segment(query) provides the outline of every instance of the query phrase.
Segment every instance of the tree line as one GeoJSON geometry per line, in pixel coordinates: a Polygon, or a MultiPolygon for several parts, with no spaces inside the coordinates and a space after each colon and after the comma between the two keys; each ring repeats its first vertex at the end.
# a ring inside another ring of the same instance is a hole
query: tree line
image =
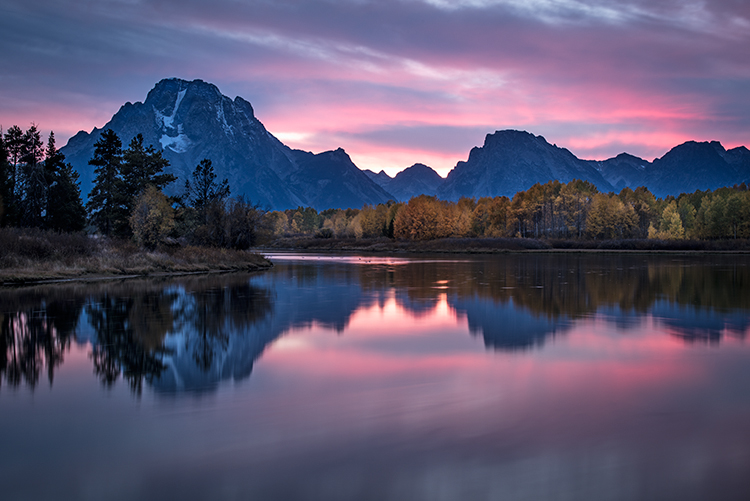
{"type": "Polygon", "coordinates": [[[117,133],[109,129],[103,132],[88,163],[94,168],[94,182],[86,204],[82,202],[78,174],[55,146],[54,132],[50,133],[45,149],[38,127],[33,125],[25,132],[15,125],[3,134],[0,129],[0,226],[39,228],[65,232],[87,231],[109,237],[133,238],[145,248],[152,249],[162,243],[183,239],[192,244],[245,249],[256,243],[256,230],[263,212],[242,197],[231,198],[228,180],[217,181],[211,160],[205,158],[196,167],[179,195],[168,197],[163,191],[178,179],[164,171],[170,164],[152,145],[145,146],[142,134],[136,135],[125,150],[117,133]]]}
{"type": "Polygon", "coordinates": [[[64,162],[64,156],[57,151],[54,132],[50,133],[46,147],[41,138],[41,134],[36,125],[32,124],[26,132],[14,125],[3,134],[0,129],[0,226],[11,226],[39,227],[69,232],[84,230],[86,213],[81,199],[77,173],[73,169],[71,165],[64,162]]]}
{"type": "Polygon", "coordinates": [[[193,244],[244,249],[256,244],[259,238],[303,235],[324,238],[385,238],[405,240],[425,240],[452,237],[600,240],[653,238],[660,240],[750,238],[750,192],[745,184],[657,199],[646,187],[602,194],[591,182],[576,180],[565,183],[550,180],[509,197],[460,198],[457,202],[440,200],[433,196],[421,195],[409,200],[354,208],[318,211],[311,207],[265,212],[241,196],[231,198],[228,180],[217,181],[211,160],[205,158],[195,168],[180,194],[167,197],[163,191],[178,179],[164,172],[170,163],[152,145],[145,146],[141,133],[135,136],[125,150],[115,131],[104,130],[88,163],[94,168],[94,183],[86,205],[82,204],[78,175],[57,149],[52,131],[45,147],[36,124],[23,132],[17,125],[0,134],[0,226],[34,227],[67,232],[86,231],[112,237],[132,238],[150,250],[162,243],[183,240],[193,244]]]}
{"type": "Polygon", "coordinates": [[[556,181],[536,185],[511,197],[462,198],[455,202],[440,200],[433,196],[421,195],[404,202],[366,205],[361,209],[329,209],[319,213],[311,207],[269,212],[266,216],[267,227],[275,236],[313,235],[322,238],[370,238],[383,237],[406,240],[426,240],[453,237],[608,240],[627,239],[658,239],[662,240],[750,238],[750,192],[745,184],[657,199],[646,187],[622,189],[619,193],[601,193],[591,182],[574,180],[567,183],[556,181]]]}

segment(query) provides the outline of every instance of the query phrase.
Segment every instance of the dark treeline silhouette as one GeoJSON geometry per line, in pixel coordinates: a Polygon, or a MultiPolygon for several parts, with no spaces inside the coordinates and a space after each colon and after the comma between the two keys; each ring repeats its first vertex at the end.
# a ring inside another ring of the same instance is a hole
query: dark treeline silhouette
{"type": "Polygon", "coordinates": [[[57,151],[54,135],[51,131],[45,148],[38,127],[32,124],[25,132],[17,126],[10,127],[4,134],[0,131],[0,225],[42,228],[68,232],[83,230],[85,225],[85,213],[78,184],[78,175],[73,169],[71,165],[64,162],[64,156],[57,151]]]}
{"type": "Polygon", "coordinates": [[[184,192],[177,196],[167,197],[163,190],[177,180],[175,176],[163,172],[170,164],[153,145],[145,146],[142,134],[136,135],[125,150],[113,130],[105,130],[95,145],[95,151],[89,163],[94,170],[94,183],[84,208],[77,174],[56,147],[54,133],[50,133],[45,150],[37,125],[32,125],[26,132],[14,125],[4,133],[0,129],[0,226],[46,229],[61,232],[79,232],[85,229],[109,237],[132,238],[145,249],[153,249],[160,244],[181,239],[187,244],[247,249],[256,243],[258,224],[263,212],[241,196],[230,199],[230,188],[227,180],[217,182],[212,163],[209,159],[202,160],[185,184],[184,192]]]}

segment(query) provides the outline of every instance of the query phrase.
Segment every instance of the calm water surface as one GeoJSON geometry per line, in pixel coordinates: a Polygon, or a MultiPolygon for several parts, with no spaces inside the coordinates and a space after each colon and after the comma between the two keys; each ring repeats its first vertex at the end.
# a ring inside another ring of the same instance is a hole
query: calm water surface
{"type": "Polygon", "coordinates": [[[537,500],[650,500],[746,499],[750,498],[750,261],[747,256],[538,255],[465,257],[294,256],[272,254],[276,267],[264,273],[0,289],[0,478],[3,499],[86,499],[537,500]]]}

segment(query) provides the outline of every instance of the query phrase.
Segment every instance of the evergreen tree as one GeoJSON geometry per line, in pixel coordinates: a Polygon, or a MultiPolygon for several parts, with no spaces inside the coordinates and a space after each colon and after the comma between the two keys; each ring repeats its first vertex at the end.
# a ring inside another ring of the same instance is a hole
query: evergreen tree
{"type": "Polygon", "coordinates": [[[56,202],[50,197],[51,191],[58,181],[58,176],[60,171],[64,166],[64,157],[56,148],[54,132],[52,130],[49,136],[45,155],[44,166],[44,176],[47,189],[44,212],[45,214],[45,222],[48,222],[52,213],[57,207],[56,202]]]}
{"type": "Polygon", "coordinates": [[[4,144],[7,155],[8,164],[7,167],[7,175],[4,188],[4,225],[17,225],[19,222],[19,212],[17,190],[17,174],[23,147],[23,132],[17,125],[13,125],[4,135],[4,144]]]}
{"type": "Polygon", "coordinates": [[[8,152],[5,143],[4,136],[0,128],[0,226],[6,226],[7,222],[6,212],[7,213],[6,207],[11,198],[11,191],[12,187],[11,180],[11,168],[8,157],[8,152]]]}
{"type": "Polygon", "coordinates": [[[40,133],[35,124],[32,124],[30,128],[25,132],[22,149],[20,176],[17,176],[20,193],[21,222],[24,226],[35,227],[43,227],[48,187],[44,163],[44,145],[40,133]]]}
{"type": "Polygon", "coordinates": [[[158,191],[162,191],[165,186],[176,180],[175,175],[163,173],[164,169],[169,166],[169,161],[163,157],[161,151],[156,151],[152,145],[144,148],[142,135],[138,134],[130,143],[128,148],[123,155],[122,173],[123,183],[123,193],[126,200],[127,213],[131,213],[137,199],[149,185],[154,186],[158,191]]]}
{"type": "Polygon", "coordinates": [[[114,234],[123,224],[127,225],[127,214],[124,209],[123,196],[123,181],[121,176],[122,152],[122,143],[116,133],[109,129],[103,132],[100,138],[95,144],[95,152],[89,164],[94,166],[94,185],[89,195],[89,199],[86,207],[90,221],[102,234],[109,236],[114,234]]]}
{"type": "Polygon", "coordinates": [[[228,180],[224,179],[221,183],[217,183],[211,160],[203,158],[192,174],[193,182],[191,185],[189,178],[186,182],[186,198],[199,215],[202,224],[206,224],[206,219],[207,211],[210,205],[216,202],[222,202],[230,195],[230,190],[228,180]]]}
{"type": "Polygon", "coordinates": [[[8,225],[17,225],[19,221],[18,192],[17,194],[18,186],[17,177],[22,154],[24,139],[23,131],[16,125],[10,127],[4,136],[5,147],[8,155],[9,166],[7,186],[8,184],[8,196],[5,200],[5,217],[8,225]]]}
{"type": "Polygon", "coordinates": [[[57,172],[54,184],[50,187],[49,196],[49,206],[54,209],[48,212],[47,226],[58,231],[72,232],[81,231],[85,228],[86,220],[86,211],[82,202],[79,184],[79,175],[73,168],[71,164],[65,164],[57,172]]]}

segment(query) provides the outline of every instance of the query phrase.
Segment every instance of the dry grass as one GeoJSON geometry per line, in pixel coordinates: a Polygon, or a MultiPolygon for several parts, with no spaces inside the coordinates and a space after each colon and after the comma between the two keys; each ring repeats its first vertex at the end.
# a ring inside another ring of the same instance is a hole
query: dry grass
{"type": "Polygon", "coordinates": [[[221,271],[251,271],[270,267],[271,263],[257,253],[225,249],[185,246],[158,248],[154,251],[143,251],[130,241],[93,238],[83,234],[66,234],[30,229],[2,228],[0,232],[0,283],[5,284],[61,279],[115,276],[148,275],[221,271]]]}

